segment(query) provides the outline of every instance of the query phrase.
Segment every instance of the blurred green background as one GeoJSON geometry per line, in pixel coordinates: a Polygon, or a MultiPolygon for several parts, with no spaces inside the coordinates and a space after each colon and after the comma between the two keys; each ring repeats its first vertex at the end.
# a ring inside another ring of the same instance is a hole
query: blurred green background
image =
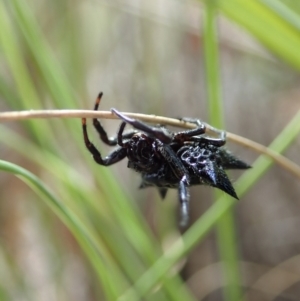
{"type": "MultiPolygon", "coordinates": [[[[227,300],[298,300],[300,293],[300,191],[299,180],[281,169],[262,157],[240,178],[237,172],[230,174],[241,200],[237,202],[207,187],[191,187],[191,222],[187,230],[179,227],[177,191],[169,191],[166,200],[162,203],[155,189],[138,190],[140,177],[126,167],[126,160],[109,168],[96,165],[83,145],[80,119],[59,120],[54,119],[0,123],[0,133],[0,175],[0,300],[124,300],[227,300]]],[[[243,1],[238,0],[196,1],[154,0],[71,1],[1,0],[0,7],[0,111],[13,111],[36,109],[92,109],[97,93],[104,91],[101,109],[106,110],[115,107],[122,111],[178,117],[183,116],[196,117],[265,145],[275,140],[271,147],[299,164],[299,142],[296,138],[300,129],[299,75],[300,63],[300,3],[296,1],[263,0],[243,1]]],[[[252,164],[259,155],[232,143],[227,146],[239,157],[252,164]]],[[[104,154],[111,150],[101,144],[88,119],[90,137],[104,154]]],[[[119,122],[104,120],[104,124],[110,135],[115,135],[119,122]]]]}

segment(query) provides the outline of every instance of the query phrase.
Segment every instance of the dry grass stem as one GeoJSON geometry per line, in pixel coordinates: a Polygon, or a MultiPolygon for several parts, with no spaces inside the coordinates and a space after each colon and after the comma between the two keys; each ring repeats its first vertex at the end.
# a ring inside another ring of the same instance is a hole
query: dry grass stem
{"type": "MultiPolygon", "coordinates": [[[[35,119],[60,118],[90,118],[113,119],[120,119],[109,111],[78,110],[28,110],[26,111],[20,111],[4,112],[0,113],[0,122],[5,122],[18,120],[35,119]]],[[[277,164],[300,179],[300,166],[283,156],[258,143],[251,140],[235,134],[227,132],[227,139],[244,146],[269,157],[277,164]]],[[[125,115],[129,117],[138,119],[150,123],[161,124],[184,128],[193,128],[196,126],[191,123],[181,121],[177,119],[160,116],[150,115],[135,113],[124,112],[125,115]]],[[[209,125],[208,127],[208,132],[210,132],[209,125]]]]}

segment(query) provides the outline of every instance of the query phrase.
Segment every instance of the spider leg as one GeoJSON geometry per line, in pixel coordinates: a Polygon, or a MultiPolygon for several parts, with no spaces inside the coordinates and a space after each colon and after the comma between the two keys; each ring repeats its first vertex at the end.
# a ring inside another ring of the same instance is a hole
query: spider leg
{"type": "Polygon", "coordinates": [[[185,131],[178,132],[174,134],[174,140],[181,141],[182,143],[185,141],[190,141],[193,136],[196,136],[204,134],[206,131],[206,127],[203,123],[199,123],[197,127],[194,129],[189,130],[185,131]]]}
{"type": "Polygon", "coordinates": [[[182,180],[183,178],[187,185],[189,185],[190,180],[188,174],[188,172],[183,163],[178,157],[170,146],[162,143],[158,138],[155,142],[156,143],[158,152],[163,156],[172,170],[177,179],[182,180]]]}
{"type": "MultiPolygon", "coordinates": [[[[110,146],[114,146],[118,144],[118,138],[116,137],[111,137],[109,138],[106,132],[100,122],[97,118],[92,118],[94,127],[98,133],[101,140],[106,144],[110,146]]],[[[95,101],[94,110],[96,111],[98,110],[101,99],[103,95],[103,94],[101,91],[95,101]]],[[[132,136],[137,132],[133,130],[124,134],[123,138],[128,139],[132,137],[132,136]]]]}
{"type": "MultiPolygon", "coordinates": [[[[179,120],[186,122],[193,123],[198,126],[195,130],[197,130],[198,127],[203,126],[211,131],[215,133],[220,137],[216,138],[206,136],[196,137],[191,137],[191,141],[203,142],[212,144],[216,146],[221,146],[225,145],[226,141],[226,132],[213,127],[213,126],[210,125],[201,121],[200,119],[188,118],[184,117],[186,118],[179,118],[179,120]]],[[[191,135],[194,136],[196,135],[191,135]]]]}
{"type": "Polygon", "coordinates": [[[167,161],[174,174],[179,180],[179,184],[178,188],[179,194],[179,199],[181,206],[181,226],[186,226],[188,221],[189,203],[189,196],[187,188],[190,182],[189,174],[182,162],[176,155],[171,147],[162,143],[162,142],[156,139],[157,148],[159,152],[167,161]]]}
{"type": "Polygon", "coordinates": [[[179,191],[179,199],[181,207],[181,219],[180,224],[183,228],[184,227],[187,225],[189,218],[189,195],[186,182],[184,178],[179,182],[178,193],[179,191]]]}
{"type": "Polygon", "coordinates": [[[155,138],[165,143],[169,143],[172,141],[172,137],[168,132],[167,130],[161,128],[148,126],[148,125],[138,120],[134,119],[128,117],[116,110],[117,109],[111,108],[111,112],[118,116],[118,117],[127,123],[131,125],[137,129],[145,132],[151,135],[155,138]]]}
{"type": "Polygon", "coordinates": [[[86,125],[86,119],[82,117],[82,125],[84,140],[86,146],[89,151],[92,155],[95,162],[101,165],[108,166],[120,161],[126,157],[127,153],[127,152],[126,148],[119,148],[114,151],[106,157],[104,158],[103,159],[100,153],[94,145],[90,141],[88,137],[86,125]]]}
{"type": "Polygon", "coordinates": [[[123,137],[124,139],[123,135],[123,132],[126,125],[125,121],[124,123],[123,121],[120,126],[119,130],[117,134],[117,142],[119,146],[124,146],[123,137]]]}

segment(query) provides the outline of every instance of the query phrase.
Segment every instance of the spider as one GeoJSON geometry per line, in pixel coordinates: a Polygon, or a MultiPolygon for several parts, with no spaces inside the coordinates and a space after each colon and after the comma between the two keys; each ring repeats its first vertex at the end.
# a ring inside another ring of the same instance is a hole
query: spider
{"type": "MultiPolygon", "coordinates": [[[[95,162],[104,166],[108,166],[116,163],[127,157],[128,161],[128,168],[132,169],[141,174],[142,181],[140,187],[143,188],[153,186],[157,187],[161,198],[165,198],[168,188],[174,188],[178,189],[180,206],[181,206],[181,225],[186,226],[188,222],[189,202],[189,198],[188,187],[194,185],[207,185],[218,188],[233,197],[238,199],[235,191],[227,175],[224,170],[229,169],[246,169],[251,166],[236,157],[223,147],[226,142],[226,133],[209,126],[219,137],[210,137],[205,134],[207,125],[203,123],[198,119],[186,118],[182,118],[183,121],[194,123],[196,127],[190,130],[173,132],[160,125],[154,126],[150,126],[138,120],[129,118],[112,107],[111,112],[118,116],[122,121],[116,136],[109,138],[106,132],[98,119],[94,118],[93,123],[94,127],[98,133],[101,140],[106,144],[110,146],[117,146],[117,148],[104,158],[99,151],[89,139],[87,131],[86,119],[82,117],[82,125],[84,141],[88,150],[92,155],[95,162]],[[130,125],[134,128],[124,133],[126,124],[130,125]]],[[[101,92],[98,96],[95,103],[94,110],[98,109],[103,93],[101,92]]]]}

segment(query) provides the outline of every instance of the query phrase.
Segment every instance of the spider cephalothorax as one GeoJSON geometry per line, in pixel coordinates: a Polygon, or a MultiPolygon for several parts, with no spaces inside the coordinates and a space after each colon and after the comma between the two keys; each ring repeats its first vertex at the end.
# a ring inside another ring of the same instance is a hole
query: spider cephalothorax
{"type": "MultiPolygon", "coordinates": [[[[176,132],[172,132],[162,126],[156,126],[152,127],[138,120],[132,119],[119,112],[115,109],[110,109],[113,113],[123,120],[116,137],[108,138],[107,134],[98,119],[93,119],[94,126],[103,142],[111,146],[119,146],[106,157],[102,158],[101,154],[89,140],[86,127],[86,118],[82,119],[83,134],[86,147],[90,152],[97,163],[101,165],[108,166],[120,161],[126,157],[128,158],[128,167],[140,173],[142,178],[141,188],[152,186],[157,187],[162,198],[164,198],[169,188],[174,188],[178,189],[182,215],[181,225],[186,225],[188,221],[189,196],[187,187],[194,185],[207,185],[218,188],[237,199],[236,193],[229,179],[224,170],[229,169],[248,169],[250,166],[237,158],[222,146],[226,143],[226,136],[224,131],[213,129],[219,136],[218,138],[210,137],[205,135],[206,127],[200,120],[187,118],[181,119],[195,124],[196,128],[191,130],[176,132]],[[136,128],[124,133],[124,130],[127,123],[136,128]]],[[[96,101],[94,110],[98,109],[102,94],[101,92],[96,101]]]]}

